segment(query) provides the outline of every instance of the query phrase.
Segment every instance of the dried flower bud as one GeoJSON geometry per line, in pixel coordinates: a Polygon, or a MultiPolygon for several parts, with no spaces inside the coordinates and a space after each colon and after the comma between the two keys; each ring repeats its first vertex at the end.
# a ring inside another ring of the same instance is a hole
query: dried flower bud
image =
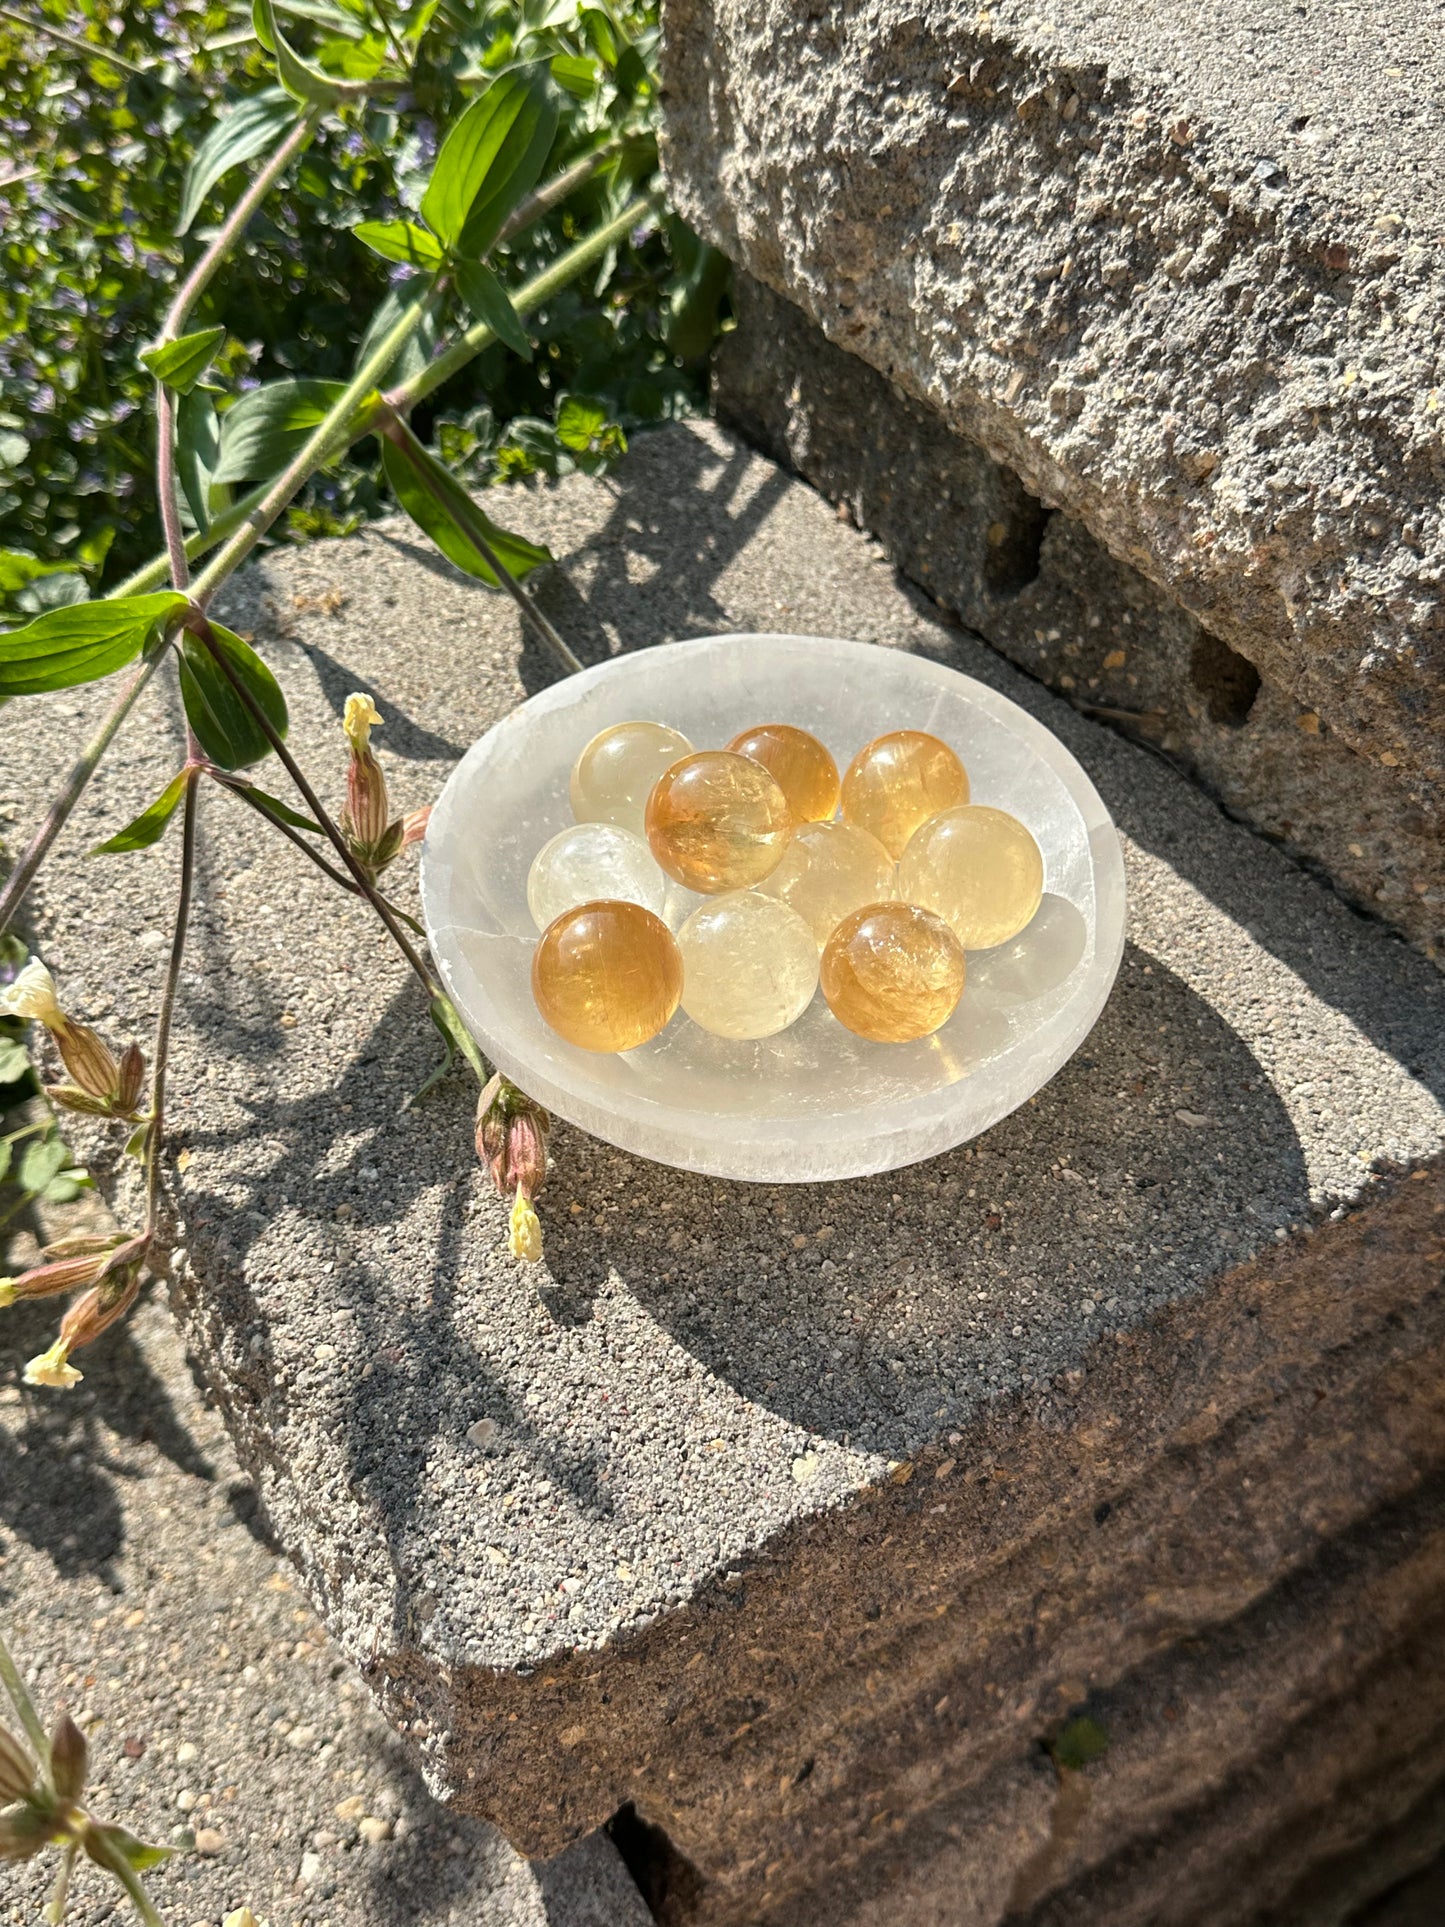
{"type": "Polygon", "coordinates": [[[537,1263],[543,1256],[543,1244],[541,1226],[536,1211],[521,1189],[517,1189],[510,1214],[508,1245],[512,1256],[526,1263],[537,1263]]]}
{"type": "Polygon", "coordinates": [[[46,1255],[51,1261],[26,1271],[17,1277],[0,1279],[0,1307],[7,1306],[16,1300],[43,1297],[97,1283],[106,1271],[111,1255],[124,1241],[122,1236],[105,1239],[77,1239],[64,1241],[67,1248],[56,1246],[48,1248],[46,1255]],[[73,1248],[81,1245],[92,1247],[82,1250],[73,1248]]]}
{"type": "Polygon", "coordinates": [[[21,1743],[8,1729],[0,1727],[0,1804],[7,1804],[27,1797],[36,1785],[37,1768],[21,1743]]]}
{"type": "Polygon", "coordinates": [[[113,1053],[94,1029],[78,1022],[63,1020],[62,1024],[51,1028],[61,1056],[75,1084],[92,1097],[113,1105],[119,1095],[121,1084],[120,1067],[113,1053]]]}
{"type": "Polygon", "coordinates": [[[347,698],[343,725],[351,750],[347,781],[348,798],[342,824],[359,860],[375,864],[377,848],[388,831],[390,808],[384,775],[369,745],[370,730],[383,721],[369,697],[354,693],[347,698]]]}
{"type": "Polygon", "coordinates": [[[127,1118],[134,1115],[144,1087],[146,1071],[146,1061],[140,1049],[132,1042],[120,1056],[116,1110],[127,1118]]]}
{"type": "Polygon", "coordinates": [[[149,1234],[144,1232],[121,1243],[107,1255],[68,1261],[76,1264],[100,1263],[98,1280],[65,1314],[57,1340],[48,1350],[29,1361],[23,1374],[26,1384],[66,1390],[81,1381],[82,1374],[68,1362],[72,1352],[90,1344],[128,1311],[138,1293],[142,1266],[149,1244],[149,1234]]]}
{"type": "Polygon", "coordinates": [[[50,1735],[51,1770],[56,1789],[62,1798],[74,1804],[82,1798],[86,1782],[88,1761],[88,1747],[84,1736],[68,1713],[61,1712],[50,1735]]]}
{"type": "Polygon", "coordinates": [[[48,1846],[55,1831],[55,1824],[51,1814],[36,1805],[26,1805],[0,1816],[0,1861],[27,1861],[48,1846]]]}
{"type": "Polygon", "coordinates": [[[408,847],[421,840],[425,836],[432,810],[432,806],[426,806],[405,814],[400,820],[402,831],[402,848],[408,847]]]}
{"type": "Polygon", "coordinates": [[[107,1099],[91,1096],[77,1086],[72,1084],[42,1086],[46,1096],[54,1108],[87,1115],[110,1116],[113,1110],[112,1102],[107,1099]]]}
{"type": "Polygon", "coordinates": [[[476,1143],[479,1159],[486,1164],[499,1195],[505,1198],[520,1190],[530,1202],[542,1189],[547,1169],[547,1143],[551,1120],[547,1111],[499,1073],[492,1078],[479,1097],[476,1128],[476,1143]]]}

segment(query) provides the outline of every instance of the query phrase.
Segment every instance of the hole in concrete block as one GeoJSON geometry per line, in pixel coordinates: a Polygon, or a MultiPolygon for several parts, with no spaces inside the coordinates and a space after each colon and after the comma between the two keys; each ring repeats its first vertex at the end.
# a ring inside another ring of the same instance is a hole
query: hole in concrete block
{"type": "Polygon", "coordinates": [[[1228,727],[1239,727],[1247,720],[1261,685],[1261,677],[1253,664],[1218,638],[1202,631],[1192,651],[1190,666],[1191,679],[1196,690],[1205,698],[1208,715],[1213,722],[1228,727]]]}
{"type": "Polygon", "coordinates": [[[1019,485],[1000,516],[988,526],[983,567],[983,584],[989,594],[1004,597],[1015,596],[1037,579],[1040,572],[1042,542],[1052,512],[1019,485]]]}
{"type": "Polygon", "coordinates": [[[605,1828],[654,1918],[664,1927],[681,1927],[692,1919],[705,1884],[697,1869],[679,1852],[663,1829],[645,1820],[630,1801],[615,1814],[605,1828]]]}

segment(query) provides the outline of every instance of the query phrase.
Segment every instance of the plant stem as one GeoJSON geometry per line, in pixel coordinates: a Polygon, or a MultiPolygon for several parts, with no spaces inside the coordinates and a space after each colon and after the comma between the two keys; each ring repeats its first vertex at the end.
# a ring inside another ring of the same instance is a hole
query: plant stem
{"type": "Polygon", "coordinates": [[[176,423],[174,398],[162,381],[155,383],[157,435],[157,492],[172,585],[180,594],[189,590],[190,574],[179,510],[175,431],[176,423]]]}
{"type": "MultiPolygon", "coordinates": [[[[597,260],[658,205],[655,198],[644,195],[591,236],[570,249],[516,292],[512,301],[519,315],[527,315],[545,303],[597,260]]],[[[422,370],[386,394],[390,406],[406,412],[425,399],[497,339],[492,330],[483,323],[476,323],[422,370]]],[[[214,517],[207,531],[193,533],[186,541],[187,556],[194,560],[233,534],[263,504],[273,484],[262,483],[214,517]]],[[[162,554],[110,590],[111,598],[139,594],[165,583],[169,560],[162,554]]],[[[356,430],[353,440],[373,431],[370,424],[356,430]]]]}
{"type": "Polygon", "coordinates": [[[215,642],[209,623],[198,613],[192,615],[188,625],[201,641],[271,745],[315,819],[326,834],[358,888],[376,912],[432,999],[442,994],[435,978],[408,938],[388,904],[352,852],[343,835],[322,804],[282,738],[215,642]]]}
{"type": "MultiPolygon", "coordinates": [[[[300,850],[331,880],[348,893],[361,899],[363,893],[354,881],[327,861],[310,841],[293,826],[273,814],[256,799],[253,786],[211,766],[207,773],[223,787],[249,803],[256,813],[278,830],[300,850]]],[[[379,892],[382,900],[397,918],[420,935],[425,935],[422,926],[379,892]]]]}
{"type": "Polygon", "coordinates": [[[307,479],[359,436],[370,431],[372,410],[364,410],[365,419],[353,421],[357,411],[368,398],[407,340],[430,312],[438,297],[440,284],[434,284],[427,298],[412,305],[400,317],[369,356],[286,469],[275,479],[261,502],[196,579],[192,599],[203,610],[218,586],[241,564],[307,479]]]}
{"type": "Polygon", "coordinates": [[[460,487],[456,499],[449,496],[439,487],[426,453],[413,431],[390,407],[377,427],[407,460],[419,482],[447,514],[461,519],[466,535],[518,606],[524,621],[530,624],[570,674],[581,670],[585,666],[522,586],[504,565],[489,540],[483,519],[475,513],[468,491],[460,487]]]}
{"type": "Polygon", "coordinates": [[[146,1232],[155,1233],[159,1202],[161,1141],[163,1135],[168,1053],[175,1005],[188,930],[193,885],[199,769],[192,766],[188,773],[183,809],[181,871],[172,943],[153,1050],[150,1122],[146,1143],[146,1232]]]}
{"type": "Polygon", "coordinates": [[[51,1897],[43,1913],[43,1918],[49,1927],[62,1927],[66,1910],[71,1879],[79,1847],[71,1845],[65,1852],[52,1889],[51,1897]]]}
{"type": "Polygon", "coordinates": [[[542,216],[599,173],[631,143],[626,137],[618,137],[587,154],[524,198],[502,224],[494,245],[502,245],[542,216]]]}
{"type": "Polygon", "coordinates": [[[93,1837],[95,1854],[122,1884],[146,1927],[165,1927],[163,1920],[150,1900],[138,1876],[120,1852],[97,1830],[93,1837]]]}
{"type": "Polygon", "coordinates": [[[48,1739],[29,1693],[2,1637],[0,1637],[0,1678],[36,1754],[47,1784],[51,1784],[49,1769],[49,1746],[48,1739]]]}
{"type": "Polygon", "coordinates": [[[74,765],[34,837],[0,891],[0,936],[8,927],[44,859],[114,737],[166,653],[158,648],[142,663],[74,765]]]}
{"type": "Polygon", "coordinates": [[[159,339],[163,342],[180,337],[194,306],[262,202],[292,159],[307,145],[324,110],[319,104],[309,106],[249,183],[181,285],[164,320],[159,339]]]}

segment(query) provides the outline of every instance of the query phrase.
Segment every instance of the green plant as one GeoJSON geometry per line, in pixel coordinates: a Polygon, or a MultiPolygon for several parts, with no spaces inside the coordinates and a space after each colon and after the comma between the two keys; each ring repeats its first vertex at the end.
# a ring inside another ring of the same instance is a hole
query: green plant
{"type": "MultiPolygon", "coordinates": [[[[445,427],[434,450],[413,424],[465,369],[537,365],[583,276],[606,285],[621,251],[661,219],[653,187],[651,28],[631,39],[619,14],[544,0],[472,8],[454,0],[381,7],[368,0],[255,0],[254,28],[280,84],[254,94],[196,146],[181,194],[182,224],[242,159],[259,164],[175,291],[141,362],[153,384],[156,494],[166,550],[100,599],[60,601],[0,636],[0,703],[115,676],[119,693],[0,891],[1,934],[144,686],[159,672],[177,676],[188,724],[187,755],[143,812],[100,847],[113,855],[151,846],[180,818],[181,864],[172,942],[149,1072],[134,1045],[119,1054],[66,1011],[49,973],[34,959],[0,997],[0,1009],[47,1027],[71,1080],[48,1091],[58,1105],[122,1122],[146,1172],[144,1222],[114,1238],[73,1240],[7,1286],[15,1298],[86,1288],[67,1313],[57,1342],[26,1369],[31,1382],[61,1386],[80,1377],[69,1357],[128,1310],[159,1234],[169,1036],[187,938],[199,809],[216,792],[249,806],[343,889],[367,902],[422,984],[448,1056],[464,1058],[484,1088],[478,1110],[478,1151],[512,1208],[510,1247],[522,1259],[541,1255],[533,1198],[545,1174],[545,1113],[504,1080],[492,1080],[437,980],[418,927],[381,892],[381,875],[419,831],[417,816],[394,815],[367,738],[375,716],[362,696],[347,703],[348,803],[335,821],[288,748],[286,700],[262,657],[209,613],[214,594],[299,499],[370,437],[395,500],[448,558],[486,587],[505,589],[566,671],[579,663],[522,585],[549,553],[492,520],[449,458],[445,427]],[[302,184],[326,128],[363,129],[377,112],[393,116],[392,154],[405,153],[404,110],[432,97],[466,97],[401,212],[351,223],[350,238],[395,270],[345,374],[287,374],[237,396],[228,373],[229,332],[210,306],[275,185],[290,176],[302,184]],[[274,754],[294,789],[294,803],[261,789],[247,772],[274,754]],[[290,36],[297,11],[329,29],[303,52],[290,36]],[[435,86],[437,24],[444,22],[450,93],[435,86]],[[458,31],[476,58],[457,72],[458,31]]],[[[557,395],[554,442],[490,439],[473,410],[473,448],[519,449],[536,466],[599,465],[622,445],[624,432],[600,397],[557,395]]],[[[698,301],[716,312],[719,278],[696,248],[668,323],[696,335],[698,301]]]]}
{"type": "MultiPolygon", "coordinates": [[[[44,155],[43,165],[0,169],[0,552],[0,619],[39,613],[140,566],[162,538],[147,419],[151,382],[135,351],[158,334],[187,249],[213,229],[240,168],[270,150],[294,115],[248,16],[215,1],[26,0],[0,12],[0,149],[44,155]]],[[[367,88],[327,110],[289,173],[289,192],[256,208],[245,241],[195,302],[194,328],[222,328],[211,366],[219,403],[288,376],[342,382],[353,372],[367,321],[410,265],[369,249],[364,234],[414,217],[437,130],[452,124],[489,77],[519,58],[550,57],[560,77],[558,154],[584,156],[619,135],[636,138],[624,165],[596,173],[501,244],[496,261],[506,281],[529,282],[625,203],[650,172],[650,72],[656,0],[624,0],[614,9],[475,0],[366,7],[353,0],[310,0],[278,11],[315,66],[367,88]]],[[[530,361],[500,345],[484,349],[416,404],[417,431],[478,484],[565,466],[575,456],[558,419],[570,396],[602,409],[614,441],[634,426],[698,407],[718,293],[690,303],[698,262],[718,262],[671,218],[650,213],[530,318],[538,352],[530,361]]],[[[274,532],[304,537],[343,532],[388,506],[375,438],[358,443],[299,490],[274,532]]]]}

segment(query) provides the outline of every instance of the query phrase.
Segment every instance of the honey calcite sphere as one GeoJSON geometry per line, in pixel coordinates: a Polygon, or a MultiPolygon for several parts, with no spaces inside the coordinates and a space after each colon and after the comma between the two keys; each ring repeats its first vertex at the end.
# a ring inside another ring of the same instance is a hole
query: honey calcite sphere
{"type": "Polygon", "coordinates": [[[692,743],[677,730],[650,721],[631,721],[612,726],[593,737],[580,754],[571,773],[569,789],[572,811],[578,822],[609,822],[642,834],[648,797],[657,779],[673,763],[692,752],[692,743]]]}
{"type": "Polygon", "coordinates": [[[877,838],[856,826],[840,822],[814,822],[799,828],[777,869],[758,887],[766,895],[780,899],[808,923],[820,950],[844,917],[857,908],[891,899],[897,894],[894,862],[877,838]]]}
{"type": "Polygon", "coordinates": [[[742,890],[715,897],[693,913],[677,935],[684,968],[682,1009],[702,1029],[728,1039],[758,1039],[773,1035],[797,1021],[812,999],[819,977],[818,949],[810,929],[800,915],[778,900],[742,890]]]}
{"type": "Polygon", "coordinates": [[[917,829],[936,813],[968,802],[969,788],[964,766],[949,745],[925,731],[899,730],[876,738],[857,753],[843,778],[841,793],[844,819],[874,834],[896,861],[917,829]]]}
{"type": "Polygon", "coordinates": [[[796,823],[823,821],[833,816],[839,803],[840,783],[836,763],[824,744],[811,734],[788,724],[769,723],[744,731],[728,744],[728,750],[755,759],[770,771],[784,793],[796,823]]]}
{"type": "Polygon", "coordinates": [[[965,981],[965,953],[947,923],[928,910],[904,901],[866,906],[850,914],[837,926],[822,953],[821,988],[832,1012],[850,1030],[867,1039],[883,1042],[907,1042],[933,1033],[951,1016],[959,1001],[965,981]]]}
{"type": "Polygon", "coordinates": [[[780,862],[794,829],[786,798],[774,778],[759,762],[729,751],[702,751],[674,763],[656,782],[646,808],[646,835],[654,857],[669,876],[689,889],[709,895],[751,887],[770,875],[780,862]]]}
{"type": "Polygon", "coordinates": [[[624,901],[593,901],[563,912],[543,933],[532,958],[532,990],[538,1010],[549,1025],[571,1044],[595,1052],[624,1052],[647,1042],[664,1028],[678,1008],[683,986],[682,958],[675,938],[658,916],[644,907],[624,901]]]}
{"type": "Polygon", "coordinates": [[[663,917],[668,884],[642,836],[611,823],[589,822],[570,826],[546,843],[532,862],[527,881],[528,908],[539,930],[545,930],[561,913],[585,902],[608,899],[635,902],[663,917]]]}
{"type": "Polygon", "coordinates": [[[1043,888],[1043,860],[1036,840],[1018,819],[997,808],[970,805],[946,811],[925,824],[910,842],[899,865],[900,894],[944,917],[966,950],[986,949],[1005,942],[1026,927],[1039,907],[1043,888]]]}

